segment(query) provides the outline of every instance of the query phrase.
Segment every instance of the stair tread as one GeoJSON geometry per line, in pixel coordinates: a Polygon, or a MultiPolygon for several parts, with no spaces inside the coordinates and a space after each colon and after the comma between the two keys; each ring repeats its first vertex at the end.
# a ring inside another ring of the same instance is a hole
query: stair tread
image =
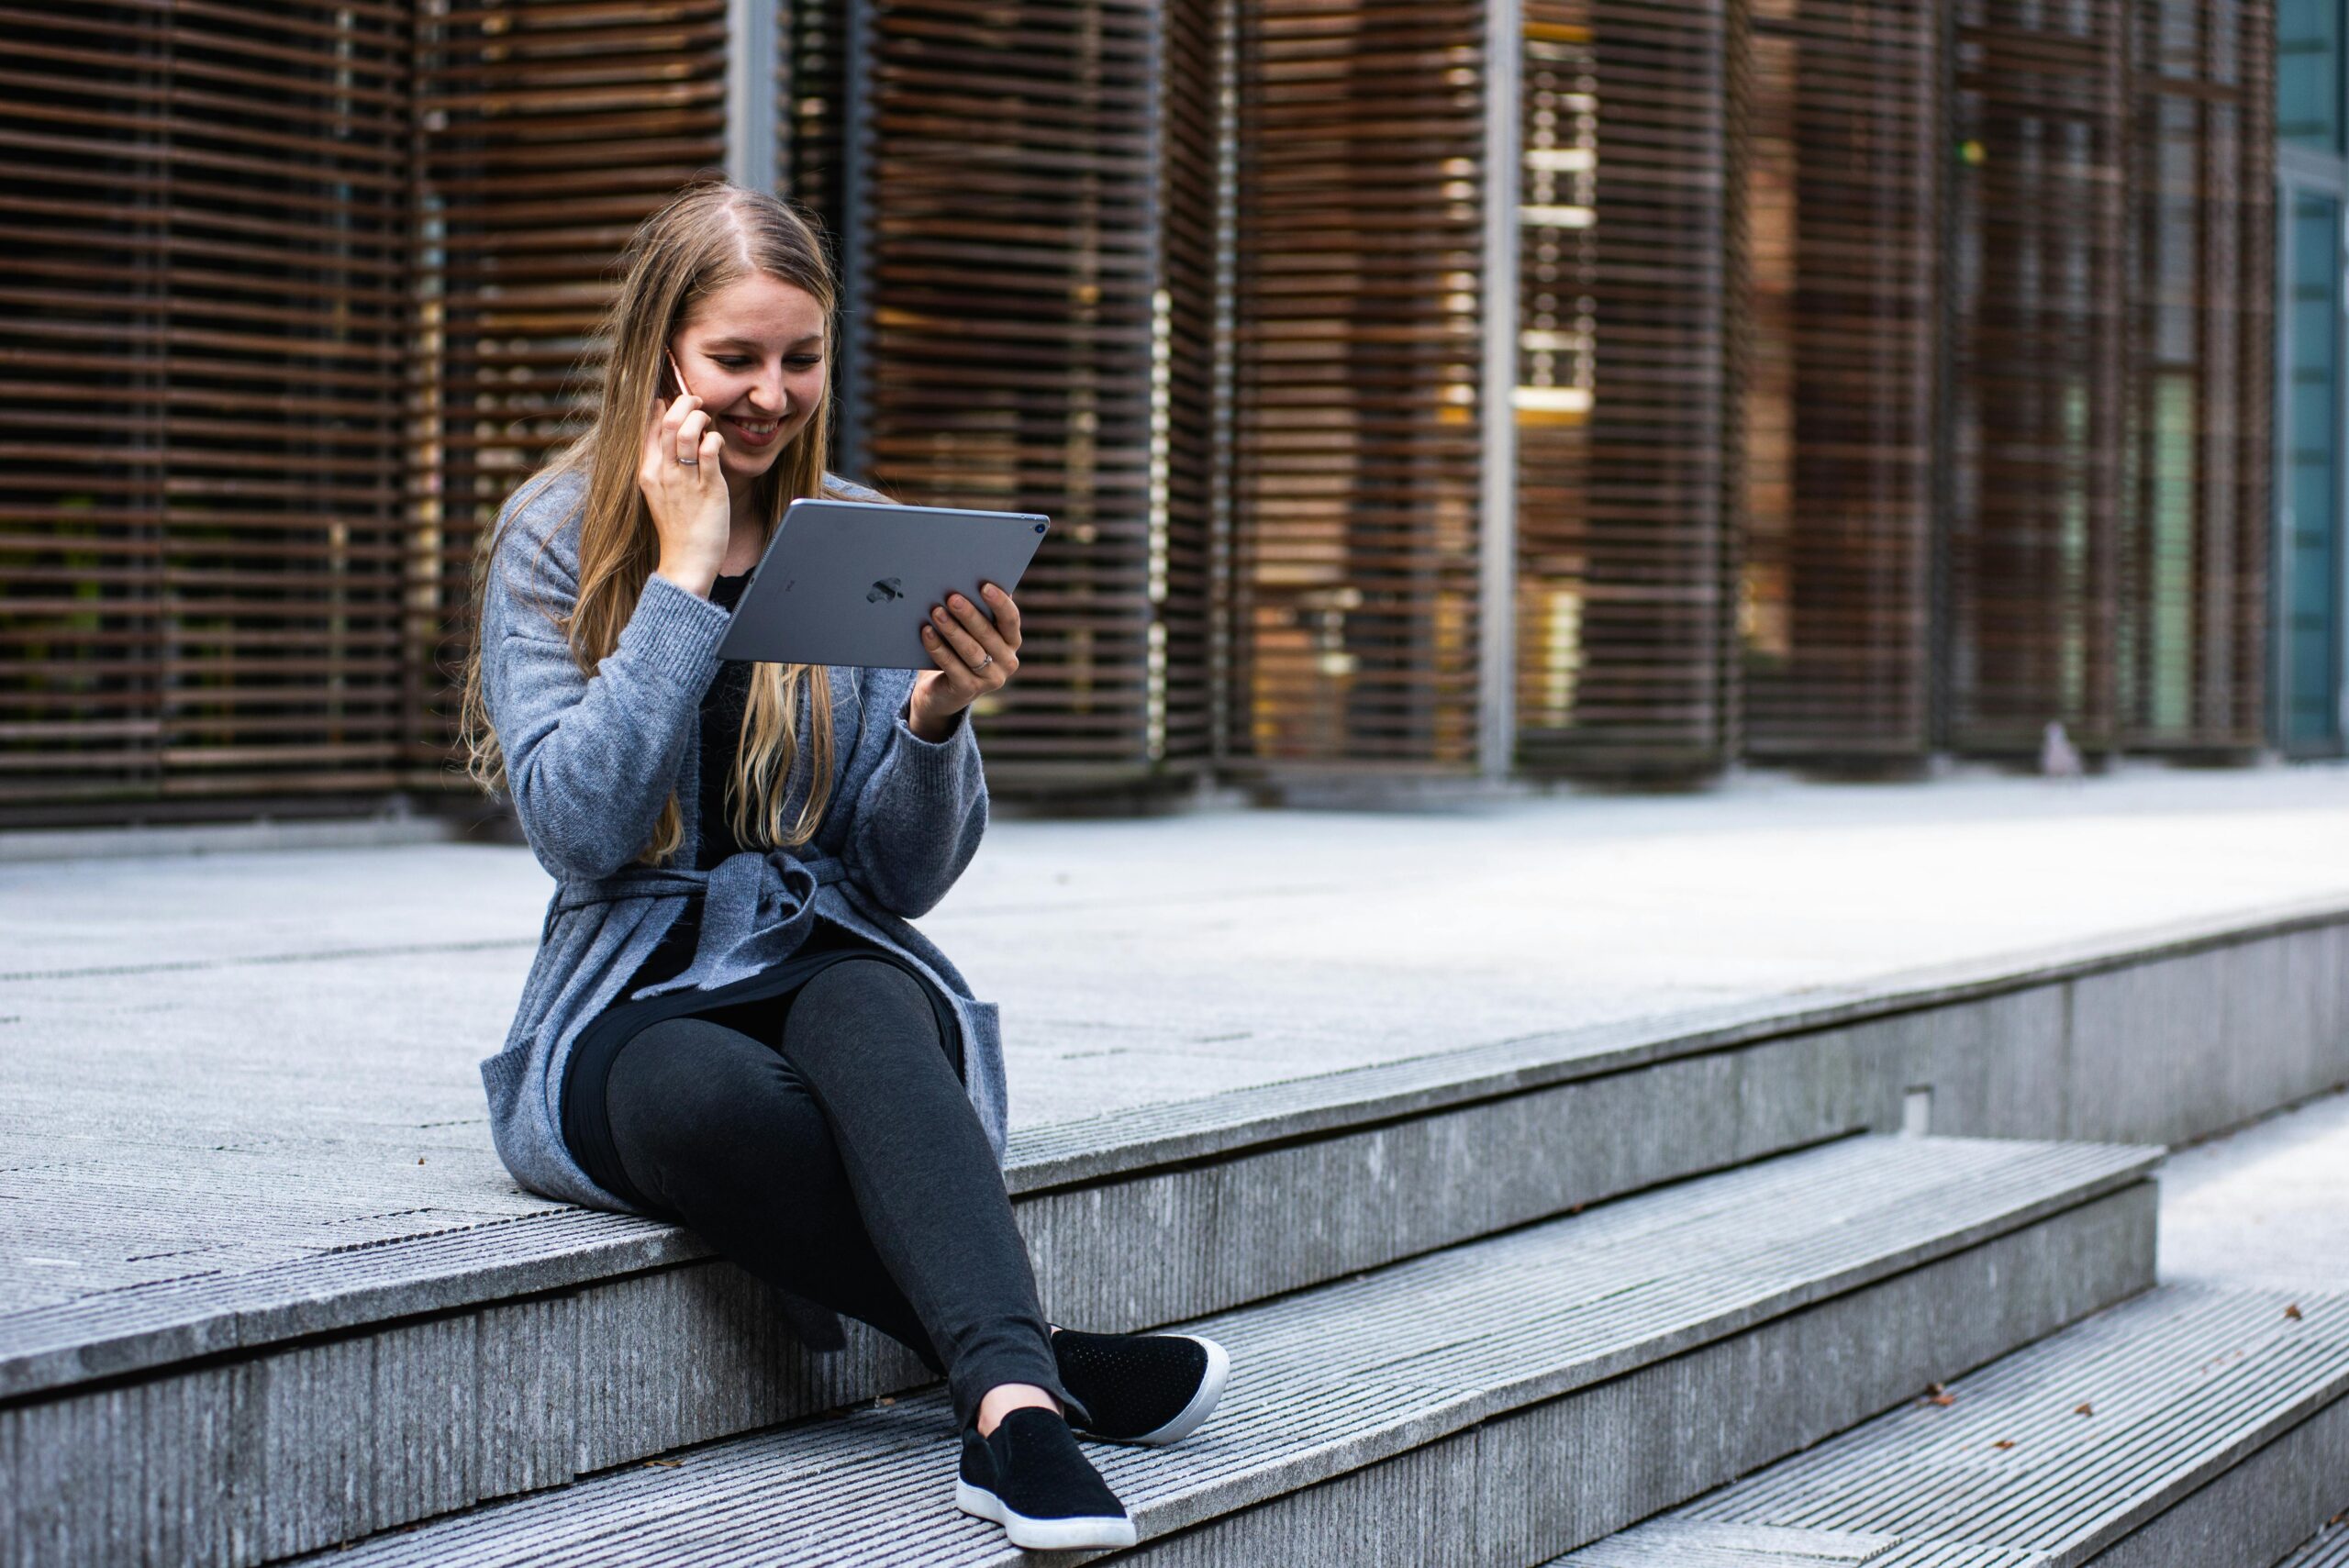
{"type": "Polygon", "coordinates": [[[2349,1518],[2341,1518],[2329,1524],[2281,1562],[2276,1568],[2349,1568],[2349,1518]]]}
{"type": "MultiPolygon", "coordinates": [[[[1208,1318],[1192,1326],[1230,1348],[1235,1371],[1221,1410],[1199,1435],[1172,1451],[1095,1448],[1097,1462],[1152,1537],[1335,1477],[1497,1416],[1669,1357],[2063,1211],[2144,1177],[2159,1151],[2108,1146],[1874,1137],[1847,1140],[1626,1199],[1208,1318]]],[[[773,1539],[762,1561],[836,1561],[885,1537],[892,1558],[943,1563],[1018,1562],[997,1529],[951,1512],[952,1420],[941,1391],[682,1451],[668,1465],[635,1465],[390,1534],[331,1553],[337,1563],[679,1561],[773,1539]]]]}
{"type": "Polygon", "coordinates": [[[1722,1568],[1770,1568],[1786,1560],[1814,1562],[1844,1538],[1877,1540],[1879,1554],[1851,1559],[1879,1568],[1943,1563],[2054,1568],[2087,1560],[2349,1391],[2349,1297],[2190,1284],[2161,1286],[1950,1384],[1947,1406],[1921,1399],[1652,1521],[1558,1559],[1553,1568],[1645,1568],[1690,1562],[1690,1542],[1727,1542],[1727,1530],[1765,1529],[1776,1533],[1775,1545],[1719,1556],[1722,1568]]]}

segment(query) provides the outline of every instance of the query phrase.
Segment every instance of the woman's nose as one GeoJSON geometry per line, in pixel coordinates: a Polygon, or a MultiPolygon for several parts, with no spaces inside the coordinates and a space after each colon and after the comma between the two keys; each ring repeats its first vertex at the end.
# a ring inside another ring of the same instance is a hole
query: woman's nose
{"type": "Polygon", "coordinates": [[[773,414],[779,416],[784,412],[785,404],[785,379],[779,365],[771,365],[763,371],[757,393],[760,405],[773,414]]]}

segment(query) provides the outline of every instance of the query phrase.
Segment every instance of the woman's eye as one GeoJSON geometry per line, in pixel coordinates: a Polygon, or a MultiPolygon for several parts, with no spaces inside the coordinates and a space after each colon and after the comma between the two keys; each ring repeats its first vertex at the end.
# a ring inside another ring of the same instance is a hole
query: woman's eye
{"type": "Polygon", "coordinates": [[[748,361],[738,357],[725,357],[716,359],[715,362],[724,368],[732,369],[738,369],[748,363],[748,361]]]}
{"type": "Polygon", "coordinates": [[[821,356],[794,358],[788,362],[795,366],[801,368],[811,368],[822,362],[821,356]]]}

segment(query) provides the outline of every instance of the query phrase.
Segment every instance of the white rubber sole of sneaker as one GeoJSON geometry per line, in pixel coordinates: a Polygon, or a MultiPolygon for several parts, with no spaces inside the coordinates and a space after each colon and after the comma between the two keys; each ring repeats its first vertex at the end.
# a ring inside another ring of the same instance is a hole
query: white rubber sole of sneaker
{"type": "Polygon", "coordinates": [[[1214,1410],[1228,1380],[1230,1363],[1228,1351],[1218,1342],[1195,1335],[1185,1335],[1205,1350],[1208,1364],[1200,1384],[1192,1398],[1176,1416],[1157,1429],[1136,1437],[1120,1440],[1137,1445],[1163,1446],[1179,1440],[1197,1429],[1214,1410]]]}
{"type": "Polygon", "coordinates": [[[1130,1516],[1084,1516],[1057,1518],[1032,1518],[1005,1506],[996,1495],[958,1478],[955,1492],[955,1505],[961,1512],[1001,1524],[1011,1543],[1025,1550],[1044,1551],[1130,1547],[1137,1543],[1137,1530],[1130,1516]]]}

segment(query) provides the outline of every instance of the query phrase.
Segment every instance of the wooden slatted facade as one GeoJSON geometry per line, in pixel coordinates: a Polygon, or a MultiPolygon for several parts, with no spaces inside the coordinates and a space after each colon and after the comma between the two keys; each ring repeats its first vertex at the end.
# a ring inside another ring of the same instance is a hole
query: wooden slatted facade
{"type": "MultiPolygon", "coordinates": [[[[2264,740],[2274,267],[2273,0],[1522,0],[1517,102],[1487,102],[1489,12],[1471,0],[793,1],[775,6],[776,170],[835,239],[847,303],[835,464],[912,501],[1045,510],[1058,526],[1021,590],[1030,629],[1020,678],[977,715],[993,777],[1007,793],[1108,787],[1211,770],[1237,779],[1470,775],[1479,770],[1491,496],[1508,496],[1514,765],[1531,774],[1706,773],[1736,757],[1807,762],[2034,752],[2050,719],[2087,748],[2239,754],[2264,740]],[[1488,407],[1487,324],[1515,319],[1513,406],[1488,407]],[[1516,277],[1489,272],[1494,202],[1513,186],[1516,277]],[[1487,162],[1515,135],[1513,180],[1487,162]]],[[[676,187],[728,158],[729,0],[101,0],[50,10],[0,7],[0,824],[100,820],[456,790],[449,725],[479,530],[575,421],[598,373],[589,338],[627,233],[676,187]]]]}
{"type": "Polygon", "coordinates": [[[1484,117],[1482,7],[1455,0],[1256,0],[1241,10],[1234,317],[1232,669],[1230,756],[1272,767],[1464,771],[1476,762],[1484,117]]]}
{"type": "Polygon", "coordinates": [[[1527,0],[1521,135],[1517,621],[1519,761],[1532,770],[1703,772],[1725,761],[1732,719],[1722,640],[1729,554],[1723,489],[1732,243],[1727,207],[1730,9],[1719,0],[1527,0]]]}
{"type": "Polygon", "coordinates": [[[470,585],[479,537],[514,487],[584,424],[580,409],[598,371],[589,336],[613,286],[612,264],[631,229],[685,182],[724,166],[726,0],[662,0],[622,6],[601,0],[476,0],[426,9],[417,42],[418,372],[410,599],[417,700],[412,714],[417,765],[428,780],[447,769],[455,686],[467,641],[470,585]]]}
{"type": "Polygon", "coordinates": [[[2120,742],[2132,751],[2243,751],[2263,740],[2269,512],[2274,249],[2273,8],[2263,0],[2140,0],[2132,84],[2132,135],[2129,425],[2120,742]]]}
{"type": "Polygon", "coordinates": [[[248,799],[385,790],[398,782],[411,671],[403,651],[399,566],[404,537],[401,410],[406,368],[408,8],[394,3],[90,3],[0,10],[0,813],[17,822],[70,819],[228,795],[248,799]]]}
{"type": "Polygon", "coordinates": [[[1744,747],[1752,757],[1832,761],[1920,758],[1930,746],[1930,579],[1936,381],[1940,173],[1944,155],[1940,79],[1943,8],[1932,0],[1759,0],[1751,33],[1753,118],[1746,147],[1751,357],[1743,402],[1746,517],[1738,609],[1744,669],[1744,747]]]}
{"type": "Polygon", "coordinates": [[[1962,156],[1954,175],[1952,425],[1942,657],[1948,744],[1960,751],[2035,755],[2046,723],[2061,721],[2076,743],[2104,750],[2119,736],[2117,651],[2121,616],[2121,513],[2125,383],[2128,8],[2123,0],[2089,0],[2057,9],[2019,0],[1957,0],[1954,139],[1962,156]]]}
{"type": "Polygon", "coordinates": [[[1129,781],[1199,763],[1208,749],[1206,638],[1215,275],[1215,11],[1205,3],[1110,0],[988,7],[879,0],[863,8],[851,90],[862,95],[860,145],[849,169],[852,377],[844,462],[905,502],[1046,512],[1055,522],[1019,591],[1025,634],[1019,680],[975,708],[994,776],[1017,787],[1129,781]]]}

